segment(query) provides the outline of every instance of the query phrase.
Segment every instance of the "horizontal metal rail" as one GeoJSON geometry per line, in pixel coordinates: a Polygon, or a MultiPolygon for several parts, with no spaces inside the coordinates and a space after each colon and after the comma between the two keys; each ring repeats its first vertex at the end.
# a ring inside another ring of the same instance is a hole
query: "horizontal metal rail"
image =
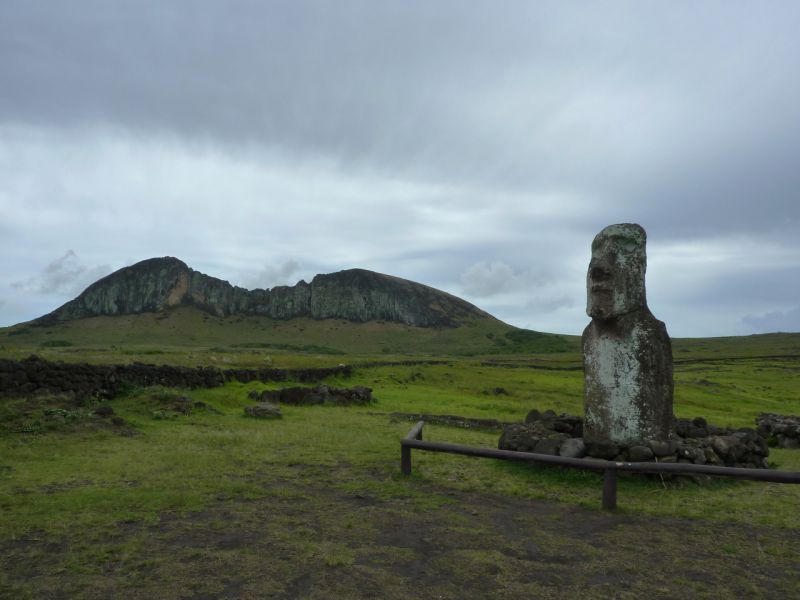
{"type": "Polygon", "coordinates": [[[422,431],[425,421],[419,421],[401,441],[401,468],[404,475],[411,475],[411,449],[470,456],[529,462],[587,470],[604,471],[603,498],[602,505],[604,509],[612,509],[616,507],[616,474],[620,471],[636,473],[662,473],[688,475],[694,474],[726,477],[776,483],[800,484],[800,472],[778,471],[763,469],[728,467],[681,463],[619,462],[596,459],[571,458],[534,453],[484,448],[422,440],[422,431]]]}

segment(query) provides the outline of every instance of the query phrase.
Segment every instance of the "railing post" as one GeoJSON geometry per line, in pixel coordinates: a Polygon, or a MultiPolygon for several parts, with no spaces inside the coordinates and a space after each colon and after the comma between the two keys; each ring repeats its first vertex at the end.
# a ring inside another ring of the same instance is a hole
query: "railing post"
{"type": "Polygon", "coordinates": [[[407,446],[401,444],[401,471],[404,476],[410,476],[412,468],[411,463],[411,448],[407,446]]]}
{"type": "Polygon", "coordinates": [[[607,468],[603,472],[603,483],[602,506],[603,510],[615,510],[617,503],[617,473],[616,469],[607,468]]]}

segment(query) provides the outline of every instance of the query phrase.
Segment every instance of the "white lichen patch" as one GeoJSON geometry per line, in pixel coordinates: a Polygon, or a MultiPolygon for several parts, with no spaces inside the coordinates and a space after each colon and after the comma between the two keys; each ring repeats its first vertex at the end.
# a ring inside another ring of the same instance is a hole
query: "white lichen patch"
{"type": "Polygon", "coordinates": [[[639,404],[641,396],[641,363],[639,358],[640,348],[643,339],[642,332],[635,326],[629,339],[622,339],[606,335],[602,335],[591,341],[586,353],[586,385],[593,395],[604,398],[602,415],[588,406],[586,417],[592,429],[605,431],[610,440],[621,442],[642,439],[646,432],[642,431],[642,417],[639,404]]]}

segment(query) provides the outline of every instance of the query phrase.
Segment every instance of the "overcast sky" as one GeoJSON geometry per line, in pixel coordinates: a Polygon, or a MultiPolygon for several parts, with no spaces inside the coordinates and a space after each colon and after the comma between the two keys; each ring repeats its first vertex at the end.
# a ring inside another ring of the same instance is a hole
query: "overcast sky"
{"type": "Polygon", "coordinates": [[[176,256],[195,269],[249,288],[308,281],[314,274],[360,267],[411,279],[460,295],[512,325],[578,335],[585,325],[585,275],[593,236],[608,223],[638,222],[648,231],[648,296],[650,308],[674,336],[735,335],[800,328],[800,2],[645,2],[318,1],[1,1],[0,9],[0,327],[49,312],[110,271],[153,256],[176,256]]]}

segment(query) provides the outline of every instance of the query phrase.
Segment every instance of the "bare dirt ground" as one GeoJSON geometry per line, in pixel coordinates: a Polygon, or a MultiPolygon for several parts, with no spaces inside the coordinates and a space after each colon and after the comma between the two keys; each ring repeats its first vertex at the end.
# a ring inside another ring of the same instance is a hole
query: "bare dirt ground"
{"type": "Polygon", "coordinates": [[[467,599],[553,598],[800,598],[800,540],[796,531],[670,518],[653,518],[501,496],[456,492],[416,481],[417,494],[405,498],[380,498],[381,476],[376,474],[375,491],[348,491],[340,485],[343,474],[320,471],[309,476],[308,467],[297,466],[304,471],[302,477],[279,480],[264,474],[259,481],[268,495],[257,499],[221,498],[205,510],[184,515],[164,514],[152,522],[123,522],[104,532],[88,531],[64,537],[33,534],[21,539],[0,541],[0,598],[250,599],[411,598],[467,599]]]}

